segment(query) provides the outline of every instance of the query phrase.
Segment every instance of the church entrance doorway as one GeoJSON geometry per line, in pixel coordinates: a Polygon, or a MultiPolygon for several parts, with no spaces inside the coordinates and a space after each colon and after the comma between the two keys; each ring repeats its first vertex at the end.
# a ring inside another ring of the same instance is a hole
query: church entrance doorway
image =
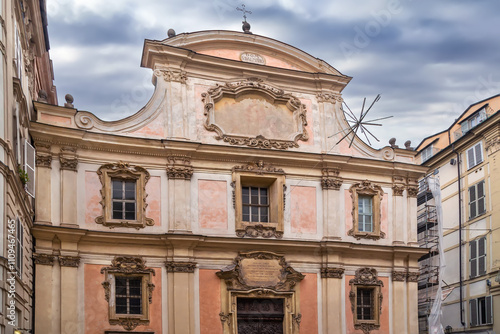
{"type": "Polygon", "coordinates": [[[280,298],[237,298],[237,320],[238,334],[283,334],[284,306],[284,299],[280,298]]]}

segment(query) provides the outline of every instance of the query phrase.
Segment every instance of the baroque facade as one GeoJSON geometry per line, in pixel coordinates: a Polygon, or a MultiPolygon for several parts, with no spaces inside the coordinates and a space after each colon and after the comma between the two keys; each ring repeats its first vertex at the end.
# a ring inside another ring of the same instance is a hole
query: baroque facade
{"type": "Polygon", "coordinates": [[[33,202],[35,178],[35,157],[30,134],[28,130],[30,121],[34,119],[34,109],[31,100],[38,100],[57,105],[56,91],[52,83],[53,77],[49,54],[45,8],[45,1],[23,1],[0,1],[0,162],[0,224],[1,228],[0,249],[0,332],[9,334],[16,330],[26,333],[33,328],[33,285],[32,242],[31,229],[33,225],[33,202]]]}
{"type": "Polygon", "coordinates": [[[442,291],[442,325],[450,333],[487,333],[500,331],[500,276],[499,272],[500,254],[496,245],[500,237],[499,229],[500,219],[500,176],[498,163],[500,144],[500,94],[475,103],[468,108],[452,123],[448,129],[424,139],[417,149],[423,165],[428,167],[429,175],[422,180],[418,200],[419,215],[418,220],[419,242],[424,246],[431,248],[431,253],[421,259],[422,276],[419,282],[420,320],[420,333],[428,333],[427,317],[438,286],[442,291]],[[428,183],[437,180],[438,199],[428,191],[428,183]],[[436,207],[442,211],[442,222],[437,221],[438,214],[436,207]]]}
{"type": "Polygon", "coordinates": [[[351,79],[326,63],[284,43],[263,36],[227,31],[207,31],[174,35],[162,41],[145,40],[142,66],[152,69],[155,91],[147,105],[131,117],[106,123],[87,111],[35,102],[37,117],[30,126],[37,150],[36,214],[34,227],[36,275],[35,328],[42,333],[168,333],[172,334],[267,333],[417,333],[417,260],[426,252],[418,247],[416,213],[417,181],[426,169],[416,164],[414,151],[388,147],[376,151],[351,134],[339,142],[350,131],[342,109],[342,90],[351,79]]]}

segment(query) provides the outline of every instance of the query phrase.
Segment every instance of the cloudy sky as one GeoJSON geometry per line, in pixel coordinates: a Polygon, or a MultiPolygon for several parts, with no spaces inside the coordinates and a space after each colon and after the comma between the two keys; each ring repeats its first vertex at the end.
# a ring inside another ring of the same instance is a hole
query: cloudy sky
{"type": "MultiPolygon", "coordinates": [[[[375,148],[384,147],[392,136],[397,138],[397,144],[401,146],[409,139],[414,147],[425,137],[447,128],[470,104],[500,92],[500,35],[498,30],[500,0],[355,0],[319,0],[312,2],[301,0],[254,0],[246,3],[246,8],[253,12],[248,17],[252,32],[288,43],[326,61],[343,73],[354,78],[343,92],[343,97],[353,111],[359,111],[364,97],[371,102],[378,93],[382,96],[370,112],[369,119],[391,115],[395,117],[382,121],[383,126],[374,128],[373,132],[381,142],[371,141],[375,148]]],[[[47,0],[51,52],[60,104],[64,104],[64,95],[70,93],[74,96],[76,109],[91,111],[104,120],[114,120],[136,113],[152,95],[151,70],[139,67],[144,39],[162,40],[167,37],[167,30],[172,27],[178,33],[205,30],[241,30],[242,13],[234,9],[243,3],[239,0],[47,0]]]]}

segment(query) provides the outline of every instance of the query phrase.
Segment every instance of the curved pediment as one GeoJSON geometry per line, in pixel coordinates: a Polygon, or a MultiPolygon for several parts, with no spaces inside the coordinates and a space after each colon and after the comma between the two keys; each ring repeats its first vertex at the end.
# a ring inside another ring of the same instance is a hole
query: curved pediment
{"type": "Polygon", "coordinates": [[[306,107],[296,98],[280,89],[266,83],[262,79],[250,78],[245,80],[230,82],[223,85],[217,85],[202,94],[205,110],[206,119],[204,124],[206,129],[217,133],[216,139],[235,145],[265,148],[287,149],[293,147],[298,147],[298,140],[307,141],[309,137],[306,128],[306,107]]]}
{"type": "Polygon", "coordinates": [[[302,71],[317,73],[322,73],[343,76],[339,71],[324,61],[314,57],[303,51],[290,45],[268,37],[252,34],[248,34],[232,31],[210,30],[212,31],[202,31],[190,33],[183,33],[160,42],[164,45],[172,46],[193,51],[197,53],[222,58],[244,62],[281,68],[302,71]]]}

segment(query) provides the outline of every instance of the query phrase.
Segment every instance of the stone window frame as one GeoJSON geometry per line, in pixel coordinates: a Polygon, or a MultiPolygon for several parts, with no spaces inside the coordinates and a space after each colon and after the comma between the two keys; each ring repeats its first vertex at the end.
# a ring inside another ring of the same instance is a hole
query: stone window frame
{"type": "Polygon", "coordinates": [[[108,267],[103,267],[100,274],[104,274],[105,279],[102,285],[105,291],[105,298],[108,303],[108,317],[110,325],[121,325],[126,331],[134,330],[137,326],[144,325],[149,325],[150,321],[149,306],[152,302],[152,293],[155,287],[152,282],[152,278],[155,274],[154,269],[146,267],[145,262],[142,258],[135,257],[117,256],[112,261],[112,266],[108,267]],[[141,290],[142,314],[116,314],[115,287],[115,277],[141,278],[141,290]]]}
{"type": "Polygon", "coordinates": [[[349,293],[349,298],[351,305],[351,309],[353,316],[354,328],[358,330],[362,330],[364,334],[368,334],[373,330],[378,330],[380,327],[380,316],[382,312],[382,307],[383,295],[381,290],[383,286],[383,282],[378,279],[377,269],[365,267],[356,270],[355,274],[355,278],[350,280],[349,283],[351,290],[349,293]],[[357,299],[358,289],[369,289],[372,291],[373,309],[373,319],[367,320],[357,319],[357,299]]]}
{"type": "Polygon", "coordinates": [[[150,174],[145,168],[138,166],[132,166],[127,163],[121,162],[116,163],[103,164],[97,171],[102,187],[100,191],[102,199],[100,203],[103,209],[103,214],[95,219],[95,223],[112,228],[119,227],[130,227],[138,230],[145,227],[154,225],[154,220],[146,217],[146,212],[147,204],[146,200],[147,196],[146,189],[146,185],[150,178],[150,174]],[[112,219],[112,179],[136,180],[136,220],[116,219],[112,219]]]}
{"type": "Polygon", "coordinates": [[[237,166],[233,167],[232,184],[234,192],[235,226],[235,230],[238,237],[243,237],[247,236],[251,237],[276,238],[282,238],[284,230],[285,174],[283,170],[275,168],[261,161],[257,163],[250,163],[245,166],[237,166]],[[269,216],[268,222],[249,222],[243,221],[242,186],[264,187],[268,188],[269,216]]]}
{"type": "Polygon", "coordinates": [[[352,236],[358,240],[362,238],[367,239],[377,240],[385,237],[385,233],[381,229],[381,216],[382,202],[384,194],[382,187],[367,180],[352,185],[349,190],[351,194],[352,202],[352,209],[353,227],[348,231],[348,235],[352,236]],[[373,228],[372,232],[359,231],[359,206],[358,199],[360,195],[364,196],[368,196],[372,198],[372,222],[373,228]]]}

